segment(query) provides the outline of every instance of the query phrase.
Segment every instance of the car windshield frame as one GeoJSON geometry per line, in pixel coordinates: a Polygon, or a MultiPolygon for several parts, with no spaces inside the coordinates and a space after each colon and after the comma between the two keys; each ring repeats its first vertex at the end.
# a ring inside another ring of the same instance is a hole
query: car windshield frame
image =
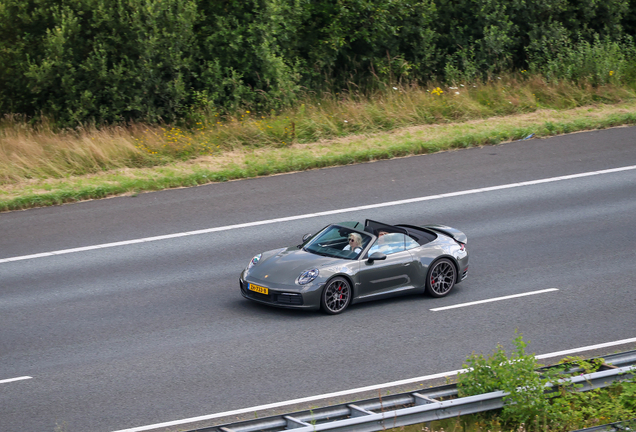
{"type": "Polygon", "coordinates": [[[375,236],[368,233],[337,224],[333,224],[326,227],[307,242],[302,249],[307,252],[322,256],[350,260],[357,260],[366,249],[371,244],[375,241],[375,236]],[[348,244],[347,240],[350,233],[359,234],[362,238],[361,252],[357,252],[342,249],[348,244]]]}

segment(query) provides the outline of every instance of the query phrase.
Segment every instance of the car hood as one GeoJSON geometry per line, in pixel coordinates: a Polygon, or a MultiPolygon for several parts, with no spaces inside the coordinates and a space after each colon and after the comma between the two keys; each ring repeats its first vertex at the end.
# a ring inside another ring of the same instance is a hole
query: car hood
{"type": "Polygon", "coordinates": [[[254,278],[263,281],[276,284],[294,284],[296,279],[303,271],[315,268],[320,268],[340,263],[351,261],[332,257],[325,257],[311,253],[295,247],[275,250],[263,253],[260,262],[250,269],[246,276],[250,279],[254,278]]]}

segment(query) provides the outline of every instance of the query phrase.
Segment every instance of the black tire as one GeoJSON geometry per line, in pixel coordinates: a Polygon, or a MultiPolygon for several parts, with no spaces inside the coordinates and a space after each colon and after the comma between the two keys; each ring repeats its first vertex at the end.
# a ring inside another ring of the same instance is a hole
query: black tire
{"type": "Polygon", "coordinates": [[[443,258],[434,262],[430,267],[427,275],[426,286],[426,291],[430,296],[438,298],[446,296],[452,289],[454,287],[457,275],[457,271],[453,263],[449,259],[443,258]]]}
{"type": "Polygon", "coordinates": [[[324,312],[331,315],[339,314],[345,311],[351,302],[352,294],[352,290],[350,282],[346,279],[342,277],[335,277],[327,283],[321,295],[321,307],[324,312]]]}

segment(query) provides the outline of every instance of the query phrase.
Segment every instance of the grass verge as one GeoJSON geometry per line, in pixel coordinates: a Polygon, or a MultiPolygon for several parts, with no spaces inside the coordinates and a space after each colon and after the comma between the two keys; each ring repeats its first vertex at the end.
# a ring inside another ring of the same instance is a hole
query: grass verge
{"type": "Polygon", "coordinates": [[[170,161],[161,166],[133,168],[124,167],[75,176],[69,171],[60,178],[38,178],[34,176],[14,182],[5,182],[0,190],[0,211],[8,211],[123,195],[133,195],[141,192],[193,186],[210,183],[385,159],[479,146],[493,145],[525,138],[531,134],[538,138],[573,132],[636,124],[636,100],[610,105],[600,104],[571,109],[551,110],[544,109],[524,114],[506,115],[458,123],[425,125],[405,127],[385,132],[372,132],[309,143],[297,143],[280,147],[254,147],[238,146],[234,149],[198,157],[185,161],[170,161]]]}

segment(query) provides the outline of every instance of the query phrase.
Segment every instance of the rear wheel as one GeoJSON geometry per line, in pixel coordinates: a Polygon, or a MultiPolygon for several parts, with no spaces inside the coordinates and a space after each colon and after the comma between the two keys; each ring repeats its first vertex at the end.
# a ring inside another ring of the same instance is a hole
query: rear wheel
{"type": "Polygon", "coordinates": [[[352,293],[351,286],[347,279],[340,277],[335,277],[329,281],[323,290],[321,297],[321,305],[324,312],[334,315],[341,313],[348,307],[351,301],[352,293]]]}
{"type": "Polygon", "coordinates": [[[426,292],[433,297],[444,297],[450,292],[454,285],[456,280],[456,269],[453,263],[448,259],[443,258],[433,263],[429,270],[426,283],[426,292]]]}

